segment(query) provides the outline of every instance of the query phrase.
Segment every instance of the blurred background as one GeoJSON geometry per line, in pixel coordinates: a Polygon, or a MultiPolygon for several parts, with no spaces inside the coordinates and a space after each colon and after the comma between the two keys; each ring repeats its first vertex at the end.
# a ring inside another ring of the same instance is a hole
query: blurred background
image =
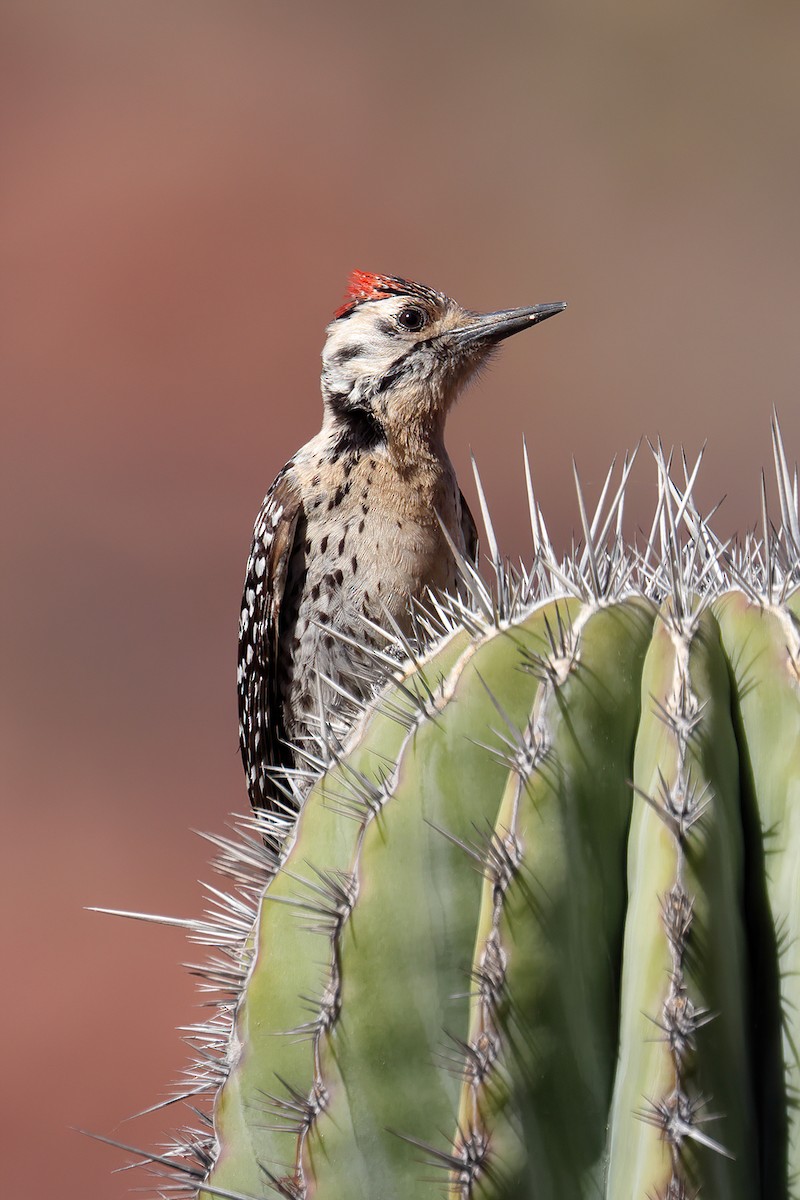
{"type": "MultiPolygon", "coordinates": [[[[89,904],[190,916],[200,914],[209,849],[190,829],[218,830],[247,804],[236,746],[235,645],[240,590],[253,519],[274,473],[320,423],[318,376],[323,331],[353,267],[417,277],[480,310],[567,299],[567,314],[507,346],[451,418],[448,443],[469,497],[468,447],[475,448],[505,551],[529,553],[520,447],[524,432],[553,540],[565,549],[578,523],[570,472],[574,453],[591,501],[613,456],[646,435],[708,453],[697,495],[706,508],[728,495],[714,525],[724,537],[757,521],[759,468],[769,463],[769,411],[777,405],[792,459],[799,453],[800,7],[789,0],[628,2],[423,0],[280,3],[275,0],[4,0],[0,9],[0,521],[2,525],[0,712],[4,980],[3,1193],[8,1196],[117,1200],[145,1177],[111,1173],[126,1157],[77,1135],[76,1125],[150,1147],[181,1118],[170,1112],[123,1125],[123,1118],[159,1100],[187,1057],[174,1028],[200,1018],[192,982],[177,964],[196,955],[180,933],[86,913],[89,904]]],[[[645,449],[631,486],[630,533],[651,513],[654,469],[645,449]]]]}

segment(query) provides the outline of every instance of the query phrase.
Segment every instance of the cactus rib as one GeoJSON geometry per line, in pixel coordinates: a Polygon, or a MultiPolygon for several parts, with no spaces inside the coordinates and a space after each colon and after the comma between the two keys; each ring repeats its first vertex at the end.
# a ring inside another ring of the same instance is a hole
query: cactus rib
{"type": "Polygon", "coordinates": [[[655,613],[648,604],[582,608],[556,661],[550,661],[527,725],[526,753],[515,756],[488,850],[473,972],[475,980],[456,1137],[452,1146],[451,1193],[462,1198],[554,1200],[562,1196],[595,1197],[602,1185],[618,1017],[617,983],[624,916],[624,885],[616,865],[623,856],[632,798],[628,785],[639,706],[639,679],[655,613]]]}

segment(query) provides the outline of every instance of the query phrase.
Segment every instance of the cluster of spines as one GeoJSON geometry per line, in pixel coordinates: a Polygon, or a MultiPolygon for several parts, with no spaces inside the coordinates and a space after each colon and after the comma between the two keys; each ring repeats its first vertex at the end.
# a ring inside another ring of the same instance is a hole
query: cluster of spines
{"type": "Polygon", "coordinates": [[[512,775],[515,794],[507,827],[492,829],[480,845],[464,845],[492,889],[491,923],[471,969],[475,1007],[469,1040],[461,1045],[462,1105],[452,1146],[445,1152],[427,1144],[428,1162],[446,1169],[449,1193],[459,1200],[472,1199],[480,1182],[493,1179],[499,1185],[504,1165],[493,1161],[491,1120],[485,1100],[488,1090],[505,1087],[504,1043],[511,999],[507,986],[507,954],[501,933],[506,899],[522,865],[523,847],[518,830],[519,801],[532,776],[546,765],[552,745],[546,715],[549,702],[578,666],[582,629],[592,613],[627,593],[635,567],[622,548],[621,527],[626,482],[635,456],[625,458],[621,481],[607,507],[613,463],[590,522],[576,469],[575,479],[584,540],[582,552],[573,553],[569,563],[558,564],[533,487],[528,460],[525,454],[525,474],[535,555],[533,569],[517,575],[501,561],[480,479],[475,476],[494,569],[494,622],[507,624],[529,609],[559,595],[579,603],[578,617],[572,617],[575,605],[555,600],[551,610],[542,606],[542,622],[548,644],[540,650],[521,647],[521,666],[539,680],[533,711],[523,731],[513,727],[496,697],[492,697],[502,724],[500,759],[512,775]]]}
{"type": "MultiPolygon", "coordinates": [[[[673,1085],[662,1097],[646,1097],[638,1116],[657,1128],[669,1150],[672,1173],[662,1200],[693,1195],[681,1154],[688,1139],[731,1158],[727,1149],[706,1134],[701,1126],[720,1117],[707,1111],[711,1097],[692,1094],[689,1080],[699,1032],[716,1015],[692,1000],[686,974],[694,914],[694,902],[686,887],[687,851],[693,831],[716,799],[708,783],[701,785],[694,779],[690,762],[690,747],[703,719],[703,709],[693,689],[690,671],[691,648],[704,612],[729,585],[730,556],[713,535],[693,504],[692,493],[700,458],[690,474],[684,457],[685,492],[675,485],[670,476],[671,461],[658,446],[656,456],[661,482],[658,520],[661,544],[657,576],[668,597],[659,614],[669,631],[674,648],[674,671],[671,691],[666,698],[650,697],[654,712],[672,734],[677,760],[669,781],[659,768],[659,784],[653,796],[634,788],[660,818],[672,837],[675,853],[675,875],[673,884],[660,900],[661,925],[668,944],[670,964],[666,994],[659,1014],[650,1015],[671,1058],[673,1085]],[[683,520],[689,532],[688,544],[682,546],[678,531],[683,520]]],[[[760,604],[769,603],[770,586],[762,593],[763,580],[750,574],[749,599],[760,604]]],[[[772,427],[776,447],[781,444],[776,422],[772,427]]]]}
{"type": "Polygon", "coordinates": [[[713,800],[707,789],[696,784],[689,763],[689,744],[701,718],[701,710],[691,682],[689,664],[691,643],[697,627],[697,613],[678,606],[688,602],[682,588],[673,593],[676,603],[665,616],[675,648],[673,688],[665,704],[656,703],[658,715],[673,735],[677,751],[675,773],[671,783],[660,773],[658,789],[654,797],[640,793],[662,820],[673,838],[675,853],[675,875],[673,885],[661,899],[660,910],[662,928],[668,944],[670,961],[666,994],[659,1014],[651,1015],[671,1058],[673,1085],[663,1096],[646,1098],[640,1117],[658,1128],[671,1156],[671,1177],[664,1197],[689,1195],[681,1153],[687,1138],[724,1154],[726,1150],[702,1131],[703,1122],[713,1119],[705,1110],[709,1098],[691,1095],[688,1079],[693,1055],[697,1053],[697,1033],[714,1015],[692,1001],[685,968],[690,944],[694,905],[685,883],[687,844],[693,829],[713,800]]]}

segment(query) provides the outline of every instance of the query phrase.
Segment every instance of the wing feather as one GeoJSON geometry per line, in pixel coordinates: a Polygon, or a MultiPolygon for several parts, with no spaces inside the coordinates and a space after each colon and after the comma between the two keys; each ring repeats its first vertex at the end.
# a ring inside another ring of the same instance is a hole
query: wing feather
{"type": "Polygon", "coordinates": [[[275,803],[275,789],[267,774],[267,768],[291,765],[291,755],[287,747],[281,690],[281,620],[292,558],[303,516],[302,498],[291,461],[280,473],[267,493],[256,520],[243,591],[239,630],[237,688],[238,692],[240,749],[251,802],[254,808],[272,808],[275,803]]]}

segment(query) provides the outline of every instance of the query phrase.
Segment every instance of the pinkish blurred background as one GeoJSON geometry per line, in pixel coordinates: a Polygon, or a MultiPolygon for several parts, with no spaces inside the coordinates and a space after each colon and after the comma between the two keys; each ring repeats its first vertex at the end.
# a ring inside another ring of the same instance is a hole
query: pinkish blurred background
{"type": "MultiPolygon", "coordinates": [[[[353,266],[420,278],[478,309],[568,299],[569,313],[510,344],[453,415],[449,442],[463,475],[474,446],[506,552],[528,553],[520,447],[524,431],[553,536],[564,547],[577,523],[569,466],[574,452],[591,499],[613,453],[657,434],[694,452],[710,439],[699,496],[706,506],[729,494],[715,525],[724,536],[756,522],[759,468],[769,461],[769,408],[777,404],[792,457],[800,452],[800,302],[799,7],[789,0],[744,4],[682,0],[650,4],[459,0],[288,4],[200,0],[5,0],[0,13],[0,225],[3,611],[0,686],[4,983],[3,1195],[115,1200],[145,1177],[109,1174],[125,1157],[69,1131],[75,1125],[152,1146],[179,1113],[118,1124],[161,1097],[186,1057],[174,1028],[199,1019],[192,983],[177,962],[194,954],[180,934],[86,913],[89,904],[198,915],[209,850],[189,828],[217,830],[246,803],[236,746],[234,663],[239,598],[252,521],[266,487],[286,458],[319,426],[318,361],[324,329],[353,266]]],[[[644,453],[632,490],[633,525],[647,522],[654,472],[644,453]]]]}

